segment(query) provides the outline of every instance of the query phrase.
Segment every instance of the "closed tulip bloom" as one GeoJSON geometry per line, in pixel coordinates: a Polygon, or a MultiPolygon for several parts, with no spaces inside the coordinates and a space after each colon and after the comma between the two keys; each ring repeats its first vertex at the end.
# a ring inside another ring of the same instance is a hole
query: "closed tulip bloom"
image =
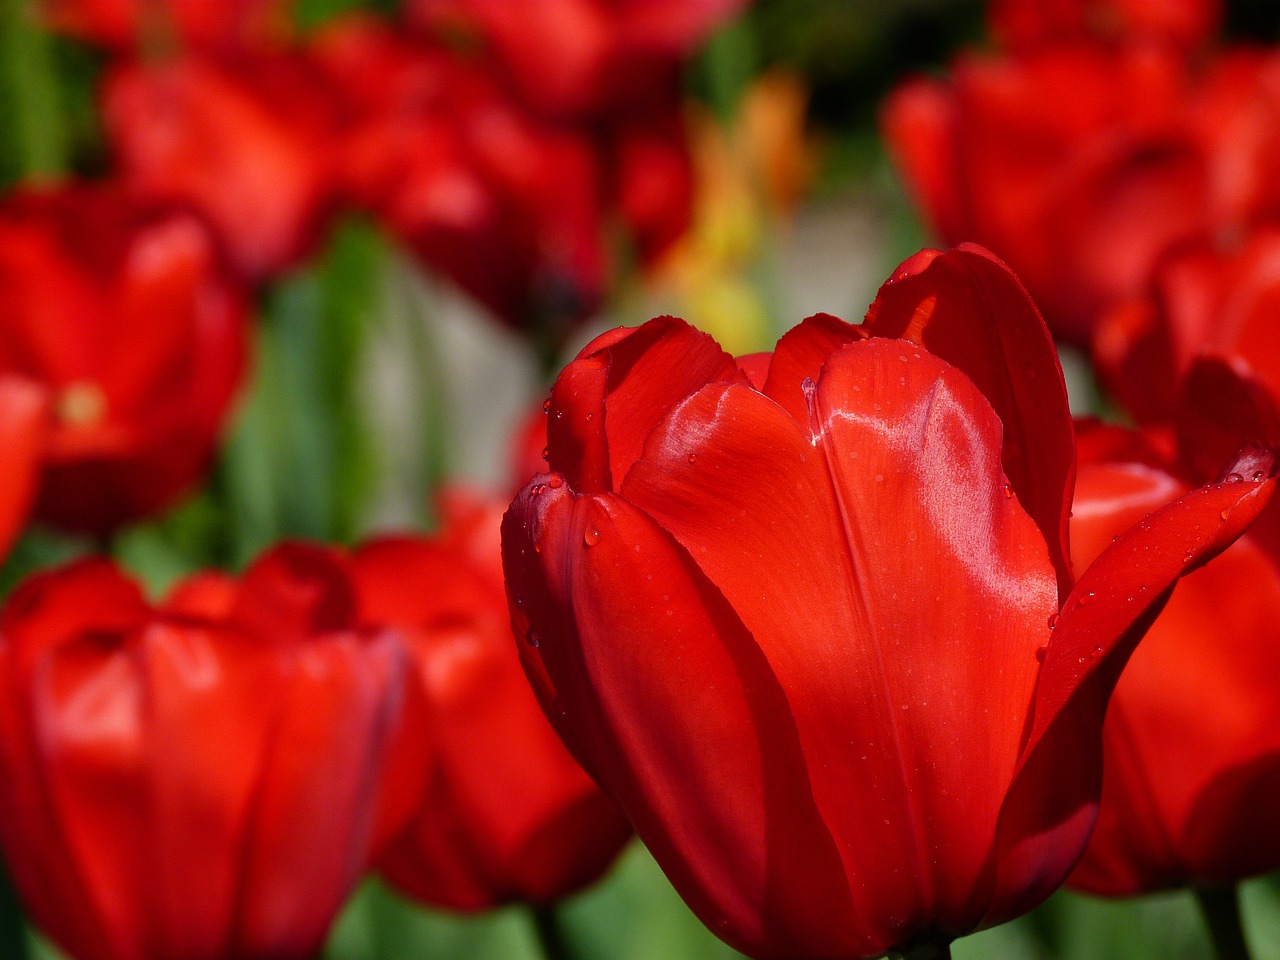
{"type": "MultiPolygon", "coordinates": [[[[1110,703],[1106,719],[1103,788],[1098,822],[1083,858],[1067,882],[1075,888],[1103,895],[1125,896],[1178,887],[1229,884],[1280,867],[1280,837],[1274,829],[1274,812],[1280,804],[1280,700],[1276,696],[1276,678],[1280,676],[1280,566],[1280,515],[1273,504],[1257,524],[1212,563],[1184,578],[1125,668],[1110,703]]],[[[1192,468],[1135,439],[1122,447],[1105,441],[1121,431],[1090,427],[1082,431],[1082,453],[1071,532],[1074,559],[1087,564],[1138,517],[1187,487],[1192,468]]],[[[1188,384],[1214,390],[1210,404],[1242,391],[1198,368],[1188,384]]],[[[1250,424],[1277,436],[1273,412],[1270,424],[1250,424]]]]}
{"type": "Polygon", "coordinates": [[[1174,418],[1179,408],[1183,380],[1196,358],[1203,355],[1234,356],[1246,361],[1255,375],[1280,397],[1280,338],[1277,334],[1276,310],[1280,300],[1280,229],[1265,224],[1225,245],[1210,241],[1189,245],[1165,257],[1157,267],[1144,294],[1116,307],[1103,317],[1096,332],[1094,351],[1101,379],[1124,409],[1143,422],[1166,422],[1174,418]]]}
{"type": "Polygon", "coordinates": [[[49,394],[53,423],[44,444],[36,516],[70,530],[100,534],[167,507],[201,479],[225,424],[245,366],[247,314],[243,293],[224,275],[207,231],[195,217],[179,213],[144,215],[135,210],[121,193],[109,187],[74,186],[13,194],[0,205],[0,376],[18,375],[41,384],[49,394]]]}
{"type": "Polygon", "coordinates": [[[981,248],[923,252],[901,265],[859,328],[819,315],[782,337],[773,353],[736,362],[707,337],[670,317],[604,335],[585,348],[556,381],[549,411],[550,469],[519,493],[503,522],[503,552],[513,624],[530,681],[558,732],[597,782],[617,800],[682,896],[714,932],[752,957],[846,960],[896,951],[943,949],[952,938],[1028,911],[1061,883],[1084,848],[1098,803],[1103,708],[1112,681],[1162,595],[1182,573],[1222,549],[1260,512],[1274,485],[1267,478],[1199,487],[1129,529],[1076,581],[1066,554],[1066,525],[1074,478],[1074,447],[1061,372],[1044,322],[1008,268],[981,248]]]}
{"type": "Polygon", "coordinates": [[[415,678],[428,706],[419,735],[431,745],[427,787],[411,823],[393,839],[377,866],[395,888],[418,901],[457,910],[481,910],[515,900],[545,905],[596,880],[613,861],[631,830],[619,811],[573,760],[541,712],[521,669],[507,613],[499,549],[499,524],[503,505],[454,495],[448,501],[442,533],[432,538],[401,536],[376,539],[355,550],[352,562],[364,620],[394,628],[407,638],[417,668],[415,678]]]}
{"type": "Polygon", "coordinates": [[[302,58],[276,51],[222,63],[208,59],[186,58],[158,63],[126,62],[115,67],[103,82],[102,105],[105,127],[123,180],[138,203],[183,205],[201,213],[213,227],[226,260],[247,280],[265,281],[304,258],[320,235],[331,194],[329,120],[322,90],[302,58]]]}
{"type": "Polygon", "coordinates": [[[294,547],[267,554],[237,582],[211,573],[179,586],[166,606],[151,607],[135,585],[105,561],[87,561],[30,579],[10,598],[0,618],[0,840],[18,891],[33,921],[74,960],[308,959],[320,948],[332,918],[364,872],[372,854],[408,813],[405,788],[388,771],[422,769],[421,747],[401,734],[410,705],[409,662],[401,640],[392,632],[357,628],[350,582],[338,559],[322,550],[294,547]]]}

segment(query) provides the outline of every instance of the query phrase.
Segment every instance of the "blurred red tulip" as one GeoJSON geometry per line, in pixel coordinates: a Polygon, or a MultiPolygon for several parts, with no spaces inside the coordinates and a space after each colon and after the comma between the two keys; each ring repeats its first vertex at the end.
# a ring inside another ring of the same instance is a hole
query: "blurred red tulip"
{"type": "Polygon", "coordinates": [[[41,17],[54,29],[100,45],[123,51],[146,47],[216,49],[235,48],[285,33],[287,26],[287,9],[293,0],[36,0],[41,17]]]}
{"type": "Polygon", "coordinates": [[[485,73],[445,52],[418,44],[371,20],[345,20],[316,39],[314,54],[329,74],[347,120],[340,136],[344,180],[353,203],[376,212],[423,261],[445,274],[511,326],[556,327],[591,313],[602,297],[607,267],[600,202],[601,188],[598,159],[590,141],[578,131],[537,121],[504,96],[485,73]]]}
{"type": "Polygon", "coordinates": [[[548,423],[551,470],[522,490],[503,521],[503,556],[513,621],[527,673],[549,718],[584,767],[618,802],[683,897],[715,933],[753,957],[868,957],[942,941],[1026,912],[1062,882],[1085,846],[1099,798],[1103,708],[1115,676],[1169,586],[1231,542],[1262,511],[1275,483],[1265,479],[1200,487],[1123,534],[1076,582],[1065,550],[1074,480],[1074,447],[1062,376],[1048,331],[1015,277],[980,247],[912,257],[885,284],[861,328],[820,314],[783,337],[773,354],[738,365],[707,337],[671,317],[602,335],[564,370],[553,389],[548,423]]]}
{"type": "Polygon", "coordinates": [[[0,462],[5,463],[0,479],[0,563],[26,521],[34,499],[42,450],[48,428],[48,395],[39,385],[25,378],[0,373],[0,462]]]}
{"type": "Polygon", "coordinates": [[[1280,57],[1246,50],[1224,57],[1202,76],[1192,75],[1183,57],[1160,47],[1059,44],[1019,58],[961,58],[947,82],[919,78],[900,87],[886,103],[882,125],[910,191],[935,230],[948,240],[974,239],[1006,257],[1041,305],[1055,335],[1087,346],[1101,313],[1143,292],[1159,257],[1175,244],[1199,237],[1230,238],[1252,222],[1280,211],[1280,133],[1280,57]]]}
{"type": "MultiPolygon", "coordinates": [[[[319,949],[334,915],[362,875],[377,844],[395,828],[383,778],[389,770],[409,772],[423,768],[422,747],[399,732],[420,722],[401,719],[413,701],[408,654],[396,633],[356,628],[350,581],[337,558],[319,549],[286,546],[257,561],[236,585],[215,575],[178,588],[172,606],[150,607],[136,586],[105,561],[88,561],[32,578],[9,599],[0,621],[0,839],[20,896],[39,927],[76,960],[158,960],[238,957],[247,960],[308,960],[319,949]],[[209,616],[211,591],[231,612],[209,616]]],[[[409,806],[401,799],[396,813],[402,823],[409,806]]]]}
{"type": "Polygon", "coordinates": [[[264,280],[297,262],[316,244],[332,188],[329,164],[330,122],[323,90],[302,60],[279,52],[218,63],[208,60],[184,59],[155,64],[128,63],[117,66],[105,79],[102,97],[105,126],[125,182],[139,202],[188,206],[208,219],[221,243],[224,257],[247,279],[264,280]]]}
{"type": "Polygon", "coordinates": [[[515,900],[546,904],[595,881],[612,862],[631,831],[615,805],[601,793],[565,749],[542,714],[521,670],[507,615],[499,547],[499,525],[504,504],[452,496],[439,537],[386,537],[365,544],[354,553],[353,566],[364,620],[401,631],[409,641],[429,711],[419,735],[431,745],[432,758],[426,791],[413,821],[388,847],[378,869],[398,889],[421,902],[461,910],[478,910],[515,900]]]}
{"type": "Polygon", "coordinates": [[[38,381],[48,389],[55,421],[45,447],[36,513],[42,519],[72,530],[102,533],[166,507],[201,479],[223,427],[245,363],[246,311],[243,297],[221,272],[209,236],[199,221],[186,214],[142,216],[112,187],[71,186],[44,191],[19,191],[0,205],[0,376],[15,374],[38,381]]]}
{"type": "MultiPolygon", "coordinates": [[[[1103,787],[1098,823],[1081,862],[1067,882],[1074,887],[1103,895],[1131,895],[1187,885],[1212,886],[1227,884],[1280,867],[1280,836],[1272,827],[1280,796],[1280,699],[1276,695],[1276,678],[1280,676],[1280,512],[1273,504],[1254,527],[1212,563],[1182,580],[1120,677],[1106,716],[1103,787]]],[[[1102,552],[1114,537],[1164,501],[1186,490],[1185,469],[1157,453],[1098,448],[1093,436],[1106,428],[1086,427],[1082,430],[1081,461],[1071,530],[1074,560],[1083,565],[1102,552]]],[[[1273,408],[1264,435],[1279,437],[1273,408]]],[[[1216,381],[1212,403],[1231,391],[1216,381]]]]}
{"type": "Polygon", "coordinates": [[[1183,48],[1191,48],[1206,43],[1218,29],[1222,13],[1220,0],[992,0],[988,7],[990,29],[1003,47],[1020,50],[1058,43],[1067,38],[1094,37],[1106,40],[1148,39],[1169,42],[1183,48]]]}
{"type": "Polygon", "coordinates": [[[678,84],[682,64],[714,30],[744,8],[747,0],[531,0],[517,4],[502,0],[410,0],[409,15],[434,32],[476,38],[491,51],[510,78],[517,94],[535,108],[560,117],[606,116],[610,111],[649,103],[678,84]]]}
{"type": "Polygon", "coordinates": [[[1101,378],[1125,410],[1145,422],[1170,420],[1176,411],[1182,381],[1193,359],[1200,355],[1236,356],[1248,362],[1257,377],[1280,397],[1280,227],[1264,225],[1226,249],[1214,242],[1191,246],[1171,254],[1154,272],[1149,295],[1118,306],[1103,317],[1096,333],[1094,353],[1101,378]]]}

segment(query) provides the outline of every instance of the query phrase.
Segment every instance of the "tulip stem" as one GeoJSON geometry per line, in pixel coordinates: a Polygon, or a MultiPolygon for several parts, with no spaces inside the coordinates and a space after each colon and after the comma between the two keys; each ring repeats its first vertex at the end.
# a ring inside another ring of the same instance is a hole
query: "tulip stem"
{"type": "Polygon", "coordinates": [[[1250,953],[1243,933],[1237,888],[1234,884],[1225,886],[1196,888],[1195,893],[1201,912],[1205,919],[1217,960],[1250,960],[1250,953]]]}
{"type": "Polygon", "coordinates": [[[566,938],[564,928],[555,906],[535,906],[530,909],[538,941],[541,947],[545,960],[576,960],[576,954],[566,938]]]}

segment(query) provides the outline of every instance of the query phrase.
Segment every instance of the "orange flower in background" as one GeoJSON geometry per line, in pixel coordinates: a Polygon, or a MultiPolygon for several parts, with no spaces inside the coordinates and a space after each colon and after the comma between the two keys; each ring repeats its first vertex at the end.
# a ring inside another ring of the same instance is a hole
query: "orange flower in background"
{"type": "Polygon", "coordinates": [[[1058,43],[1065,39],[1088,37],[1114,41],[1151,40],[1167,42],[1186,49],[1202,45],[1212,38],[1221,21],[1222,7],[1220,0],[993,0],[988,6],[988,20],[991,31],[1001,45],[1009,49],[1022,50],[1058,43]]]}
{"type": "Polygon", "coordinates": [[[245,366],[247,315],[242,293],[224,275],[206,229],[187,214],[141,215],[113,187],[72,186],[11,194],[0,207],[0,376],[17,375],[36,381],[48,391],[54,421],[44,445],[36,516],[67,529],[100,534],[165,508],[200,481],[224,427],[245,366]]]}
{"type": "MultiPolygon", "coordinates": [[[[1280,837],[1272,827],[1280,796],[1280,701],[1275,694],[1280,672],[1280,514],[1272,505],[1254,527],[1208,566],[1184,578],[1127,665],[1109,705],[1105,725],[1103,790],[1098,822],[1085,853],[1068,882],[1073,887],[1098,894],[1124,896],[1183,886],[1209,887],[1233,883],[1280,867],[1280,837]]],[[[1190,468],[1126,431],[1087,425],[1080,429],[1081,462],[1071,529],[1074,560],[1088,564],[1123,530],[1195,481],[1190,468]]],[[[1201,429],[1224,408],[1231,416],[1217,420],[1261,437],[1280,438],[1273,397],[1254,415],[1240,399],[1257,395],[1226,366],[1200,364],[1188,378],[1201,429]]],[[[1197,454],[1212,446],[1234,446],[1235,439],[1218,437],[1212,444],[1201,434],[1193,437],[1197,454]]],[[[1263,468],[1259,465],[1236,476],[1237,483],[1263,468]]]]}
{"type": "Polygon", "coordinates": [[[1017,279],[985,250],[964,246],[946,255],[927,250],[904,263],[884,286],[861,328],[819,314],[782,337],[773,353],[735,361],[708,337],[669,317],[601,335],[564,369],[552,391],[548,422],[550,471],[525,486],[503,520],[503,555],[512,619],[529,678],[549,718],[582,765],[620,805],[681,895],[712,931],[752,957],[872,957],[944,942],[1030,910],[1062,882],[1085,846],[1099,802],[1103,710],[1114,678],[1171,584],[1233,541],[1266,505],[1275,482],[1261,476],[1199,487],[1128,530],[1076,580],[1065,551],[1074,481],[1074,444],[1062,376],[1048,331],[1017,279]]]}
{"type": "Polygon", "coordinates": [[[319,548],[285,547],[263,556],[237,581],[212,573],[179,585],[167,604],[153,608],[135,585],[106,561],[92,560],[33,577],[10,597],[0,618],[0,838],[18,893],[38,926],[75,960],[165,960],[172,957],[307,960],[320,948],[333,916],[353,889],[374,853],[407,816],[425,765],[421,744],[402,730],[418,728],[408,654],[396,633],[358,628],[350,582],[338,558],[319,548]]]}
{"type": "Polygon", "coordinates": [[[366,543],[353,553],[352,564],[363,620],[399,630],[408,640],[428,711],[418,735],[430,745],[431,760],[425,792],[412,822],[390,843],[377,868],[400,891],[424,903],[460,910],[481,910],[514,900],[546,905],[600,878],[631,833],[623,816],[574,761],[543,716],[522,672],[511,633],[503,587],[498,534],[503,502],[454,494],[445,500],[443,529],[437,537],[384,537],[366,543]]]}
{"type": "Polygon", "coordinates": [[[261,281],[296,263],[316,246],[332,192],[330,108],[318,79],[301,58],[279,51],[221,62],[191,58],[156,63],[126,62],[115,67],[103,82],[102,105],[106,130],[124,181],[137,203],[186,206],[205,217],[218,238],[224,258],[246,279],[261,281]]]}
{"type": "Polygon", "coordinates": [[[533,108],[561,117],[604,117],[614,110],[640,107],[678,88],[681,65],[713,31],[743,9],[747,0],[531,0],[517,4],[502,0],[411,0],[408,15],[433,33],[476,38],[509,76],[512,89],[533,108]]]}

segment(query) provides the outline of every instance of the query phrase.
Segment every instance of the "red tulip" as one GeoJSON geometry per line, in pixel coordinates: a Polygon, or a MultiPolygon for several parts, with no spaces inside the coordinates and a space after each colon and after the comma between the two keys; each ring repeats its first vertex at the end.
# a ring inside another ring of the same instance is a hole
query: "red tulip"
{"type": "Polygon", "coordinates": [[[549,425],[551,472],[522,490],[503,521],[503,555],[513,620],[527,672],[547,714],[583,766],[619,803],[685,900],[715,933],[753,957],[855,958],[937,942],[1022,914],[1060,884],[1084,848],[1099,800],[1102,710],[1115,675],[1163,594],[1181,574],[1224,548],[1267,503],[1271,480],[1207,485],[1164,507],[1124,534],[1076,582],[1064,546],[1074,475],[1074,448],[1062,377],[1047,330],[1016,278],[980,247],[921,253],[898,268],[859,328],[819,315],[784,336],[773,354],[738,365],[709,338],[670,318],[598,337],[564,370],[553,389],[549,425]]]}
{"type": "Polygon", "coordinates": [[[346,120],[341,140],[344,179],[352,202],[377,213],[427,264],[442,272],[512,326],[554,325],[585,316],[599,304],[606,276],[599,163],[591,142],[578,131],[538,121],[508,100],[485,73],[445,52],[414,43],[371,20],[349,20],[336,25],[317,39],[314,52],[340,94],[346,120]]]}
{"type": "Polygon", "coordinates": [[[126,63],[115,68],[105,80],[102,99],[106,129],[126,184],[140,202],[186,205],[208,218],[221,242],[224,255],[245,278],[263,280],[297,262],[314,246],[332,185],[327,153],[331,144],[327,107],[317,79],[301,61],[279,52],[219,64],[209,60],[185,59],[156,64],[126,63]]]}
{"type": "Polygon", "coordinates": [[[1178,244],[1201,238],[1229,242],[1254,223],[1280,212],[1280,134],[1280,56],[1246,49],[1222,57],[1202,74],[1192,74],[1185,59],[1168,49],[1149,46],[1112,47],[1063,43],[1016,58],[961,58],[947,83],[922,78],[905,83],[887,102],[882,123],[906,182],[933,228],[946,239],[977,239],[1008,258],[1043,307],[1054,334],[1087,346],[1102,313],[1141,294],[1159,258],[1178,244]]]}
{"type": "Polygon", "coordinates": [[[1110,40],[1152,39],[1190,48],[1203,44],[1217,30],[1222,14],[1220,0],[993,0],[988,9],[990,29],[1004,47],[1023,50],[1061,42],[1064,38],[1093,37],[1110,40]]]}
{"type": "Polygon", "coordinates": [[[1177,407],[1181,383],[1194,358],[1203,354],[1235,356],[1247,361],[1258,377],[1280,397],[1280,344],[1275,310],[1280,306],[1280,227],[1262,226],[1226,249],[1215,243],[1196,244],[1171,254],[1155,269],[1149,294],[1118,306],[1103,317],[1096,334],[1094,352],[1101,377],[1124,408],[1143,421],[1170,420],[1177,407]]]}
{"type": "Polygon", "coordinates": [[[665,91],[678,81],[681,64],[720,25],[745,7],[745,0],[533,0],[519,4],[502,0],[412,0],[409,15],[433,31],[478,36],[506,72],[519,96],[538,109],[560,117],[605,116],[612,110],[650,103],[656,91],[665,91]]]}
{"type": "Polygon", "coordinates": [[[382,782],[388,771],[421,770],[421,746],[400,734],[411,699],[408,656],[397,634],[356,627],[350,581],[337,558],[316,548],[280,548],[254,564],[237,584],[212,574],[179,587],[169,605],[151,608],[135,585],[105,561],[87,561],[31,579],[11,597],[0,619],[0,838],[19,893],[34,921],[75,960],[161,960],[165,958],[311,958],[375,850],[408,812],[399,781],[382,782]]]}
{"type": "Polygon", "coordinates": [[[465,503],[455,497],[438,538],[390,537],[371,541],[354,552],[353,565],[364,620],[393,627],[408,639],[429,711],[419,735],[430,744],[432,756],[427,787],[412,823],[392,841],[378,865],[382,875],[401,891],[425,903],[463,910],[481,910],[512,900],[549,903],[595,880],[611,864],[630,832],[625,820],[569,755],[540,711],[519,665],[507,615],[498,540],[501,505],[476,501],[465,503]]]}
{"type": "MultiPolygon", "coordinates": [[[[1185,577],[1128,664],[1113,694],[1106,718],[1103,787],[1098,823],[1085,853],[1068,883],[1099,895],[1128,895],[1188,885],[1214,886],[1233,882],[1280,867],[1280,837],[1273,828],[1274,812],[1280,803],[1280,705],[1274,680],[1280,676],[1280,651],[1275,628],[1280,619],[1280,515],[1273,506],[1251,530],[1208,566],[1185,577]]],[[[1187,488],[1186,470],[1155,451],[1099,449],[1086,431],[1071,531],[1075,562],[1088,563],[1120,532],[1151,509],[1187,488]]],[[[1210,405],[1231,392],[1224,383],[1193,375],[1192,381],[1215,390],[1210,405]]],[[[1279,437],[1273,412],[1264,433],[1279,437]]]]}
{"type": "Polygon", "coordinates": [[[27,191],[11,195],[0,206],[0,376],[16,374],[40,382],[51,394],[55,422],[45,446],[36,513],[40,518],[73,530],[101,533],[168,506],[202,477],[224,424],[244,367],[246,311],[242,295],[221,272],[209,237],[199,222],[185,214],[142,216],[110,187],[73,186],[43,192],[27,191]]]}
{"type": "Polygon", "coordinates": [[[38,9],[50,27],[100,45],[126,51],[150,45],[180,45],[204,49],[227,49],[254,43],[285,31],[288,0],[37,0],[38,9]]]}
{"type": "Polygon", "coordinates": [[[27,518],[34,499],[41,453],[47,426],[47,394],[38,385],[24,378],[0,374],[0,459],[5,465],[0,480],[0,562],[4,558],[27,518]]]}

